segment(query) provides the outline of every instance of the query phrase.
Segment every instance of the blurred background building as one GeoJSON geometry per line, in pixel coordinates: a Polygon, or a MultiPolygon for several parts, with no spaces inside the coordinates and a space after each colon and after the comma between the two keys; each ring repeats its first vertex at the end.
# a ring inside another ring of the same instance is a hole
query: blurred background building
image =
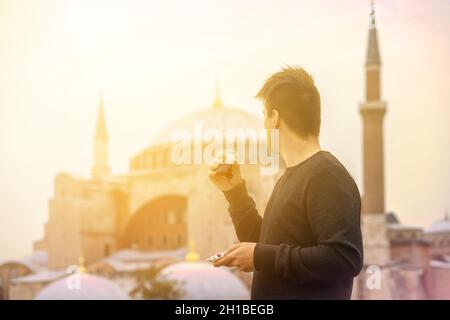
{"type": "MultiPolygon", "coordinates": [[[[173,262],[183,262],[189,242],[195,243],[198,259],[204,260],[211,255],[224,250],[237,241],[233,225],[227,211],[228,206],[222,194],[210,182],[207,175],[207,165],[175,165],[171,160],[172,136],[176,129],[192,132],[194,122],[200,121],[204,130],[211,128],[222,131],[232,128],[246,128],[261,129],[262,123],[255,115],[239,109],[225,106],[220,99],[218,87],[215,98],[211,106],[180,118],[168,126],[155,138],[153,143],[131,158],[128,174],[111,175],[108,159],[108,135],[103,104],[101,96],[93,144],[93,164],[90,178],[86,179],[74,176],[68,173],[61,173],[55,177],[53,198],[49,200],[49,212],[43,239],[34,242],[35,253],[28,260],[40,259],[39,267],[19,261],[10,261],[2,265],[2,298],[33,298],[39,289],[63,275],[68,266],[77,265],[81,256],[84,260],[89,270],[116,279],[118,274],[125,273],[129,276],[134,272],[148,268],[155,263],[171,258],[173,262]]],[[[244,165],[242,171],[246,179],[249,192],[256,200],[258,208],[262,213],[276,177],[260,175],[260,165],[244,165]]],[[[195,277],[211,280],[216,274],[220,278],[230,277],[225,283],[239,282],[248,291],[249,275],[236,275],[227,270],[217,270],[205,263],[198,263],[195,277]]],[[[194,270],[190,262],[171,268],[177,274],[182,274],[181,269],[194,270]]],[[[261,141],[245,141],[247,150],[252,143],[261,141]]],[[[129,293],[134,289],[132,282],[127,288],[129,293]]],[[[243,288],[229,292],[245,292],[243,288]]],[[[204,143],[202,150],[208,146],[204,143]]]]}
{"type": "MultiPolygon", "coordinates": [[[[145,298],[139,288],[136,274],[155,267],[166,279],[180,282],[182,289],[176,299],[248,299],[252,275],[222,268],[214,268],[203,260],[214,253],[222,251],[237,240],[232,222],[227,213],[227,204],[222,194],[209,183],[206,165],[174,165],[170,157],[173,145],[171,138],[174,131],[181,129],[192,131],[194,122],[202,121],[203,128],[224,130],[232,128],[262,128],[261,119],[241,109],[223,105],[218,90],[211,106],[184,116],[170,124],[156,136],[152,143],[130,159],[129,171],[122,174],[112,174],[109,166],[109,140],[105,117],[105,108],[101,96],[93,144],[93,163],[90,177],[86,179],[66,173],[57,174],[54,181],[54,195],[49,201],[48,219],[43,238],[34,243],[34,253],[22,259],[6,261],[0,265],[0,298],[5,299],[87,299],[91,298],[110,299],[145,298]],[[81,290],[69,290],[67,286],[68,275],[67,270],[72,265],[81,269],[81,290]]],[[[444,218],[426,229],[402,224],[394,213],[386,212],[384,202],[384,166],[383,123],[387,105],[381,94],[381,62],[374,9],[370,17],[368,46],[365,69],[366,73],[366,100],[359,105],[363,123],[363,194],[362,225],[365,253],[365,267],[355,281],[353,299],[450,299],[450,222],[448,211],[444,218]],[[377,275],[380,271],[380,287],[373,288],[369,284],[377,275]]],[[[259,165],[244,165],[242,170],[250,193],[255,199],[258,210],[262,214],[277,176],[261,176],[259,165]]]]}

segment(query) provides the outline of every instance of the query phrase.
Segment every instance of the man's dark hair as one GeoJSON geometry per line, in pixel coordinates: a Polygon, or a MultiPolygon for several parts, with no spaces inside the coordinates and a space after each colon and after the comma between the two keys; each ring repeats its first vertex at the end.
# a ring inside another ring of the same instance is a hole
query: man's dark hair
{"type": "Polygon", "coordinates": [[[302,137],[307,137],[308,135],[319,136],[320,131],[321,111],[320,95],[314,83],[313,77],[301,67],[295,67],[287,66],[267,79],[263,86],[255,96],[263,101],[266,109],[269,114],[274,109],[278,111],[282,120],[288,125],[288,127],[302,137]]]}

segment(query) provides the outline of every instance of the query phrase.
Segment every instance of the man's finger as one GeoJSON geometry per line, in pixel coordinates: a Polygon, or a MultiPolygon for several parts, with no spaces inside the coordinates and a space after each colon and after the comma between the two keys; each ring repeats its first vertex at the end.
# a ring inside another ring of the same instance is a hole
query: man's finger
{"type": "Polygon", "coordinates": [[[214,263],[214,266],[218,267],[219,266],[227,266],[229,267],[234,266],[233,263],[235,258],[235,254],[233,252],[240,247],[240,244],[235,244],[231,246],[224,252],[224,256],[218,260],[214,263]]]}
{"type": "Polygon", "coordinates": [[[229,247],[224,253],[225,257],[226,256],[237,249],[241,246],[241,243],[236,243],[238,244],[234,244],[229,247]]]}
{"type": "Polygon", "coordinates": [[[215,163],[213,165],[212,163],[209,167],[210,170],[218,170],[220,166],[219,164],[215,163]]]}
{"type": "Polygon", "coordinates": [[[221,258],[215,262],[214,261],[214,265],[215,267],[226,266],[230,267],[234,265],[233,264],[234,256],[233,255],[229,255],[227,256],[223,256],[225,257],[221,258]]]}
{"type": "Polygon", "coordinates": [[[213,179],[220,177],[219,171],[217,170],[208,170],[208,174],[207,172],[209,178],[215,178],[213,179]]]}
{"type": "Polygon", "coordinates": [[[217,171],[211,170],[208,171],[208,176],[211,177],[215,177],[217,175],[217,171]]]}

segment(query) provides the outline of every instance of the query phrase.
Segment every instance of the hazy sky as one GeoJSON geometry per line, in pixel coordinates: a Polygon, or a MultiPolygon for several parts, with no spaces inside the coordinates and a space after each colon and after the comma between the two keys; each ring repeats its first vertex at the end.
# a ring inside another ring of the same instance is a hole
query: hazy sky
{"type": "MultiPolygon", "coordinates": [[[[47,202],[52,193],[54,175],[62,171],[88,176],[92,158],[92,139],[97,109],[99,90],[103,91],[110,139],[111,163],[114,173],[126,172],[130,156],[149,144],[152,138],[165,124],[187,112],[209,106],[213,97],[215,79],[220,79],[222,95],[225,104],[259,113],[259,103],[252,98],[265,78],[285,64],[300,64],[314,74],[323,102],[323,120],[322,145],[341,159],[361,186],[361,122],[357,105],[363,98],[363,65],[366,52],[369,0],[312,1],[216,0],[125,1],[103,0],[0,0],[0,259],[19,257],[30,252],[32,242],[42,236],[47,214],[47,202]]],[[[425,226],[442,217],[450,202],[450,58],[450,0],[377,0],[377,18],[383,66],[383,97],[389,103],[385,123],[386,183],[387,210],[396,212],[404,223],[425,226]]]]}

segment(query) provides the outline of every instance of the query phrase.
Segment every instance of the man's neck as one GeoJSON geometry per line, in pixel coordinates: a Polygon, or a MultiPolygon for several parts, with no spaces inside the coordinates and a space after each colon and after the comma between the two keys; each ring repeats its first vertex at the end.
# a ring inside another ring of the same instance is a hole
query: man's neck
{"type": "Polygon", "coordinates": [[[285,139],[280,139],[280,152],[285,162],[287,167],[291,167],[296,165],[304,161],[318,152],[322,150],[321,149],[318,138],[316,137],[301,138],[293,134],[289,134],[291,135],[285,139]]]}

